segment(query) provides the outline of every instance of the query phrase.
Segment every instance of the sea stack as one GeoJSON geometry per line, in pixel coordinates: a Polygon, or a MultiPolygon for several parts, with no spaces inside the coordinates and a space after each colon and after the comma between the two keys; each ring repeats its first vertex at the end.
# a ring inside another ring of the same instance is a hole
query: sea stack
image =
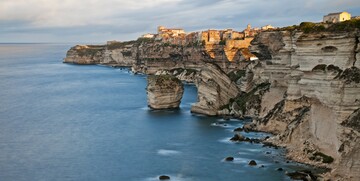
{"type": "Polygon", "coordinates": [[[172,109],[179,108],[179,107],[184,90],[182,82],[177,78],[175,76],[169,75],[153,75],[148,77],[147,93],[148,101],[148,106],[152,109],[172,109]]]}

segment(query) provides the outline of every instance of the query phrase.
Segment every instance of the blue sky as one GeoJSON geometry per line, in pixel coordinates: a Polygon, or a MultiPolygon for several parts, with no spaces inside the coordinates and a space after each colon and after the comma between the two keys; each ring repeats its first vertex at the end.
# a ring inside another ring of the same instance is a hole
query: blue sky
{"type": "Polygon", "coordinates": [[[96,43],[103,43],[109,40],[126,40],[135,39],[143,33],[155,33],[158,25],[170,27],[184,28],[186,32],[210,29],[217,29],[232,28],[238,30],[243,30],[249,22],[254,27],[259,27],[268,24],[281,27],[296,24],[305,21],[317,22],[322,20],[323,15],[333,12],[347,11],[353,15],[360,15],[360,0],[354,0],[261,0],[0,0],[0,42],[60,42],[79,43],[83,42],[96,43]]]}

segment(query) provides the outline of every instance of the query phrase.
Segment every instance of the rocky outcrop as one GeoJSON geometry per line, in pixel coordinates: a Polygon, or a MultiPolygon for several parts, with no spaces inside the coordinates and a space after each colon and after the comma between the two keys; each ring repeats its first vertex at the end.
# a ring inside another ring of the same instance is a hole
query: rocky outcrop
{"type": "Polygon", "coordinates": [[[109,45],[76,45],[69,50],[65,59],[64,58],[64,63],[85,64],[101,64],[121,66],[131,66],[136,63],[135,59],[135,55],[133,55],[133,51],[132,46],[124,46],[116,47],[109,45]]]}
{"type": "Polygon", "coordinates": [[[358,149],[360,140],[358,127],[360,120],[358,116],[360,105],[360,76],[358,62],[358,46],[360,33],[356,31],[346,32],[329,32],[305,33],[298,31],[276,31],[260,33],[253,41],[250,50],[262,60],[254,66],[248,66],[253,74],[252,82],[256,85],[267,81],[272,85],[261,97],[259,115],[254,120],[258,130],[271,132],[277,135],[270,141],[283,146],[289,148],[288,156],[295,160],[328,167],[334,169],[328,176],[333,178],[347,180],[355,180],[360,177],[360,166],[358,149]]]}
{"type": "Polygon", "coordinates": [[[229,103],[230,99],[235,97],[240,93],[236,85],[227,75],[220,67],[215,64],[208,63],[200,70],[199,74],[195,80],[195,83],[198,89],[198,102],[193,105],[191,109],[191,112],[203,114],[213,116],[218,115],[218,111],[221,107],[226,105],[229,103]]]}
{"type": "Polygon", "coordinates": [[[84,64],[99,64],[103,58],[103,55],[105,51],[105,46],[85,45],[77,45],[68,50],[65,60],[64,58],[64,63],[84,64]]]}
{"type": "Polygon", "coordinates": [[[147,93],[148,101],[148,106],[153,109],[170,109],[179,108],[179,107],[184,90],[183,85],[180,80],[173,76],[169,75],[154,75],[148,77],[147,93]]]}

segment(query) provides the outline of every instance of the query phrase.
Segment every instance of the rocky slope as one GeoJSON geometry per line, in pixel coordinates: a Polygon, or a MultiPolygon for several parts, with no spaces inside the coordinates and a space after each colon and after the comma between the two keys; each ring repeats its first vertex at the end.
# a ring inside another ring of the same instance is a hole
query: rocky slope
{"type": "Polygon", "coordinates": [[[239,94],[238,88],[235,84],[220,67],[215,64],[207,63],[200,71],[198,75],[195,80],[196,85],[198,90],[198,102],[194,104],[191,108],[191,112],[197,113],[214,116],[218,114],[218,110],[223,106],[229,103],[230,99],[235,97],[239,94]]]}
{"type": "Polygon", "coordinates": [[[246,110],[255,109],[259,117],[254,119],[258,130],[271,132],[278,135],[271,141],[289,147],[289,156],[298,161],[321,165],[333,168],[329,177],[342,180],[355,180],[360,177],[360,164],[358,148],[360,144],[359,120],[360,96],[359,43],[359,31],[305,33],[298,31],[275,31],[260,33],[252,43],[251,51],[259,57],[261,61],[249,67],[252,73],[252,83],[256,85],[266,82],[271,84],[270,88],[255,99],[261,103],[255,106],[247,105],[246,110]]]}
{"type": "Polygon", "coordinates": [[[180,80],[173,76],[169,75],[154,75],[152,76],[148,76],[147,94],[148,100],[148,106],[153,109],[168,109],[179,108],[179,107],[184,90],[183,85],[180,80]]]}

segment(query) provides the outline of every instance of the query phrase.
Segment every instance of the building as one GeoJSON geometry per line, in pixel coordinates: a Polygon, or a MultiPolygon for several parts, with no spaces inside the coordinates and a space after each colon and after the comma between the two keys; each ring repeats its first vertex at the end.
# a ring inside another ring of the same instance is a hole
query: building
{"type": "Polygon", "coordinates": [[[327,15],[326,14],[323,18],[323,22],[326,23],[336,23],[346,21],[351,19],[351,14],[347,12],[339,12],[335,13],[331,13],[327,15]]]}
{"type": "Polygon", "coordinates": [[[246,29],[244,30],[243,31],[244,37],[254,37],[259,31],[260,33],[260,29],[258,28],[251,28],[251,26],[252,25],[248,24],[246,29]]]}
{"type": "Polygon", "coordinates": [[[270,25],[266,25],[262,27],[261,26],[261,30],[264,30],[262,31],[267,30],[274,29],[274,27],[270,25]]]}
{"type": "Polygon", "coordinates": [[[243,39],[245,37],[244,33],[236,31],[234,31],[231,29],[225,29],[227,30],[220,31],[222,38],[222,40],[240,39],[243,39]]]}
{"type": "Polygon", "coordinates": [[[156,36],[153,34],[148,33],[141,36],[143,38],[153,38],[156,36]]]}
{"type": "Polygon", "coordinates": [[[360,16],[354,16],[350,18],[353,19],[359,20],[360,18],[360,16]]]}
{"type": "Polygon", "coordinates": [[[163,34],[167,34],[171,36],[179,36],[181,34],[186,34],[184,30],[185,29],[175,28],[166,28],[163,26],[159,26],[158,29],[158,34],[162,35],[163,34]]]}

